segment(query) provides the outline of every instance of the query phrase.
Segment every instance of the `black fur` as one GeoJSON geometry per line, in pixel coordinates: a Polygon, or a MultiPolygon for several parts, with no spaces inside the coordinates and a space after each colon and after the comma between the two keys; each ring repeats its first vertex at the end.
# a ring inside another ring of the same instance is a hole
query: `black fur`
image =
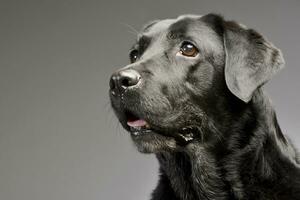
{"type": "Polygon", "coordinates": [[[215,200],[251,200],[255,199],[262,200],[272,199],[281,200],[300,199],[300,177],[299,158],[297,152],[289,140],[282,132],[278,124],[275,112],[272,106],[261,87],[282,62],[280,51],[267,41],[254,30],[244,28],[232,21],[226,21],[218,15],[211,14],[201,17],[190,16],[182,17],[172,22],[162,21],[151,23],[141,34],[140,38],[147,38],[147,42],[138,40],[139,59],[122,70],[134,69],[141,74],[142,80],[140,85],[127,89],[121,94],[116,95],[110,92],[112,106],[124,128],[131,132],[131,136],[139,151],[146,153],[155,153],[160,165],[160,171],[159,182],[152,194],[151,200],[196,200],[200,199],[215,200]],[[238,96],[244,91],[232,87],[241,87],[240,81],[229,85],[225,77],[233,74],[225,74],[226,59],[235,43],[230,41],[224,47],[224,41],[226,37],[230,38],[231,30],[235,38],[240,35],[244,46],[238,46],[238,51],[249,51],[239,70],[249,70],[247,65],[257,71],[250,76],[244,76],[248,79],[255,78],[262,83],[255,86],[255,90],[251,95],[250,102],[238,96]],[[147,133],[136,136],[126,123],[129,113],[148,122],[151,128],[147,133]],[[197,46],[199,50],[199,56],[194,59],[175,56],[179,49],[181,42],[187,40],[192,40],[197,46]],[[155,28],[160,23],[165,23],[165,28],[155,28]]]}

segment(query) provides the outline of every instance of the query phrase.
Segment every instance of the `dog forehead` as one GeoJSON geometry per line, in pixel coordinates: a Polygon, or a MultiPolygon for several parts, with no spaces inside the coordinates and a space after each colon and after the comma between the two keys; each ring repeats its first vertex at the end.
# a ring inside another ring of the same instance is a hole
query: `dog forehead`
{"type": "Polygon", "coordinates": [[[158,34],[163,32],[164,33],[168,31],[171,27],[176,27],[176,25],[179,25],[178,22],[181,22],[181,24],[186,23],[184,24],[188,25],[190,21],[199,19],[203,16],[201,15],[194,15],[188,14],[190,15],[180,15],[179,17],[172,19],[155,20],[150,22],[144,26],[140,35],[139,36],[143,35],[147,35],[149,36],[154,35],[158,35],[158,34]]]}
{"type": "Polygon", "coordinates": [[[158,38],[169,33],[176,33],[184,35],[186,34],[191,35],[195,35],[199,32],[202,36],[205,34],[210,34],[214,35],[214,32],[210,25],[202,19],[206,15],[194,15],[188,14],[190,15],[180,15],[179,17],[172,19],[155,20],[145,25],[142,30],[138,35],[137,40],[144,37],[145,36],[148,38],[158,38]]]}
{"type": "Polygon", "coordinates": [[[170,25],[174,23],[177,20],[175,19],[165,19],[163,20],[158,20],[151,22],[147,24],[146,25],[138,36],[138,39],[142,37],[142,36],[146,36],[151,37],[155,36],[167,31],[170,25]]]}
{"type": "Polygon", "coordinates": [[[203,46],[204,49],[216,51],[222,51],[222,43],[219,37],[212,27],[212,25],[205,21],[205,15],[182,15],[174,19],[169,19],[159,20],[153,21],[144,27],[144,31],[138,36],[138,42],[141,39],[146,38],[150,41],[157,41],[158,46],[162,46],[162,39],[170,33],[175,33],[175,37],[179,36],[182,37],[190,37],[203,46]]]}

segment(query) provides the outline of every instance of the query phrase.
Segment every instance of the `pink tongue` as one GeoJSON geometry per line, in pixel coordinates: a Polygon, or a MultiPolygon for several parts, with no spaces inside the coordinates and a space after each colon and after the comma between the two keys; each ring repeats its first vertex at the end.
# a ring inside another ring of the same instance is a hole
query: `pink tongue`
{"type": "Polygon", "coordinates": [[[131,127],[142,127],[146,125],[147,123],[145,120],[139,119],[138,120],[130,121],[127,122],[127,125],[131,127]]]}

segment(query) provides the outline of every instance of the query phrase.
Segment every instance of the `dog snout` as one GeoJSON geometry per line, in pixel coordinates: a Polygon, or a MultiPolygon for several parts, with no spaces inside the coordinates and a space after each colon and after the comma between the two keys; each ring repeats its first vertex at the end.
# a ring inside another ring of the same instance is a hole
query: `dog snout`
{"type": "Polygon", "coordinates": [[[124,69],[126,70],[121,70],[116,72],[111,76],[110,83],[110,88],[113,94],[119,94],[125,91],[125,90],[138,84],[141,78],[141,76],[136,70],[130,69],[124,69]]]}

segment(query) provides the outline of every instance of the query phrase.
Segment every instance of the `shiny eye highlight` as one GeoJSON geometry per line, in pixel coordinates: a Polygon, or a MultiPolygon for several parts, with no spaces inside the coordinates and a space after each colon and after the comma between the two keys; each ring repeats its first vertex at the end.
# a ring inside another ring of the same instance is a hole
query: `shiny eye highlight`
{"type": "Polygon", "coordinates": [[[199,50],[191,43],[186,41],[184,42],[183,42],[180,48],[180,49],[179,53],[185,56],[190,57],[195,57],[199,52],[199,50]]]}
{"type": "Polygon", "coordinates": [[[138,50],[134,49],[135,50],[130,51],[129,56],[131,64],[132,63],[136,62],[136,61],[138,58],[139,54],[138,50]]]}

